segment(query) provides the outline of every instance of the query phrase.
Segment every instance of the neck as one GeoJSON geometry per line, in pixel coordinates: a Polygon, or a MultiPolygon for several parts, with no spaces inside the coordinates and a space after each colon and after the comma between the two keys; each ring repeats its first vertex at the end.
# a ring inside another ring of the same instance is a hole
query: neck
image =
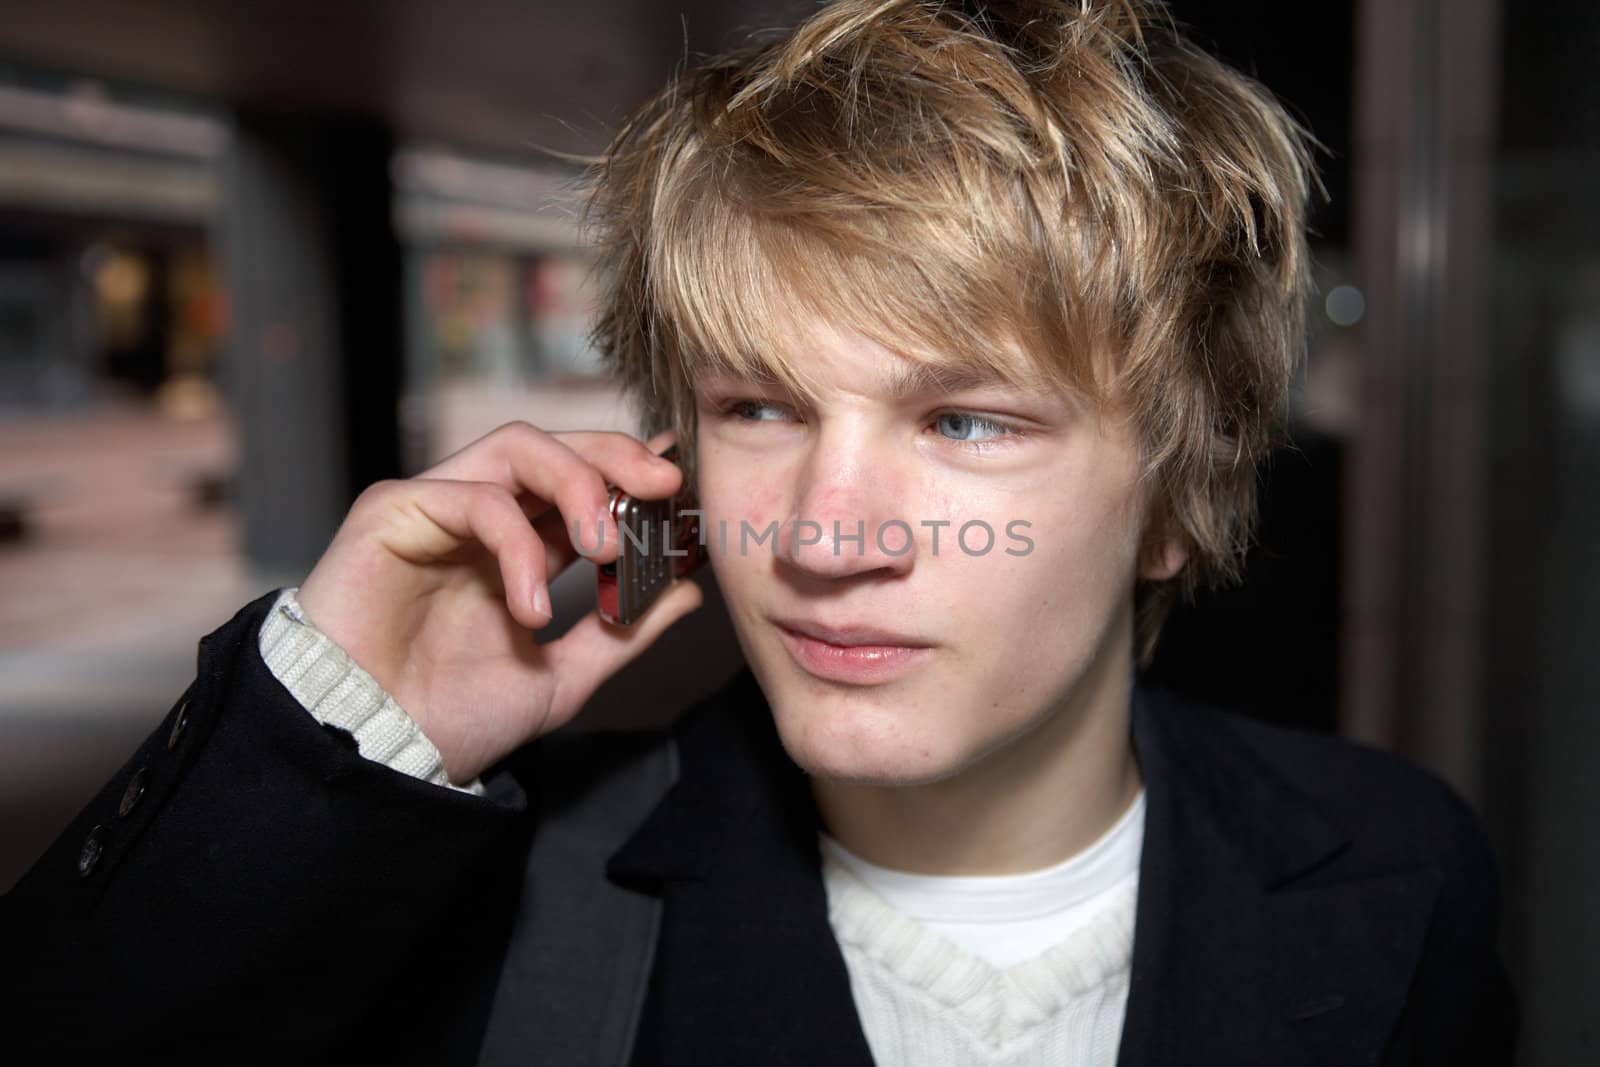
{"type": "Polygon", "coordinates": [[[939,875],[993,875],[1019,873],[1052,866],[1085,849],[1111,827],[1135,799],[1142,782],[1131,744],[1131,640],[1115,640],[1115,625],[1104,648],[1070,694],[1031,729],[980,757],[949,778],[910,786],[887,786],[813,779],[810,787],[827,831],[846,848],[876,865],[909,872],[939,875]]]}

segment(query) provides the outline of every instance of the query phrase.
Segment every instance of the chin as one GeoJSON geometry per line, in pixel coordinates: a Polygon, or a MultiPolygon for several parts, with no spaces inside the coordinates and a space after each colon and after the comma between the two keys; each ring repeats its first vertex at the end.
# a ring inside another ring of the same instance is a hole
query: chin
{"type": "Polygon", "coordinates": [[[780,738],[791,759],[812,777],[836,781],[889,786],[917,785],[953,776],[966,762],[949,744],[948,734],[928,719],[920,702],[908,701],[891,706],[853,694],[841,694],[828,700],[794,692],[770,703],[780,738]]]}

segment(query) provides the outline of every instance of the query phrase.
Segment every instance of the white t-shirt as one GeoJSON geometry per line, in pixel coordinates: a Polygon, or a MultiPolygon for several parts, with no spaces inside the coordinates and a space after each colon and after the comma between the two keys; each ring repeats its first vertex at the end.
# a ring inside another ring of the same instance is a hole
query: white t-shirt
{"type": "Polygon", "coordinates": [[[1090,846],[1054,866],[1020,874],[996,876],[929,876],[879,867],[854,854],[825,832],[819,835],[824,856],[845,866],[896,910],[926,925],[933,933],[1003,968],[1041,953],[1091,921],[1120,890],[1136,883],[1143,840],[1145,796],[1142,788],[1122,816],[1090,846]]]}

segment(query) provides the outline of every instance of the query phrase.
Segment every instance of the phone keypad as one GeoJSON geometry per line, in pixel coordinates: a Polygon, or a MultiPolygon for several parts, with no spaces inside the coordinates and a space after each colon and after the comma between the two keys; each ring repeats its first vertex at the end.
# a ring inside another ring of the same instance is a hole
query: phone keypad
{"type": "Polygon", "coordinates": [[[621,621],[630,623],[638,618],[673,579],[672,559],[665,554],[672,547],[671,529],[672,509],[669,501],[636,501],[631,501],[623,520],[628,532],[618,531],[621,538],[618,583],[618,614],[621,621]]]}

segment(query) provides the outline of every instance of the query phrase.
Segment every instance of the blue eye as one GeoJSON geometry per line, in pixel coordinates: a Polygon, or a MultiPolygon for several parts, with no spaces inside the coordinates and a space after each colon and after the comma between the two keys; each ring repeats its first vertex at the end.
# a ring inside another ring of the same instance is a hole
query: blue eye
{"type": "Polygon", "coordinates": [[[949,439],[966,442],[973,442],[990,440],[1004,436],[1011,432],[1008,427],[996,422],[966,413],[947,413],[939,416],[937,422],[940,432],[949,439]]]}

